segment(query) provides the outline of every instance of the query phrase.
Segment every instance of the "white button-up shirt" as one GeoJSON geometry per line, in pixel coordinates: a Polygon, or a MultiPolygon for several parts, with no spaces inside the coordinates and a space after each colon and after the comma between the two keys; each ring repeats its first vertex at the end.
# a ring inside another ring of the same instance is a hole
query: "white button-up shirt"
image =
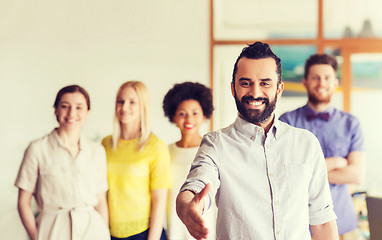
{"type": "Polygon", "coordinates": [[[336,219],[330,193],[325,162],[321,148],[315,136],[306,130],[294,128],[276,119],[266,136],[262,128],[248,122],[238,117],[236,121],[228,127],[205,135],[192,166],[186,182],[182,187],[181,192],[187,189],[199,192],[208,183],[212,183],[212,189],[207,200],[211,200],[215,195],[218,209],[217,230],[217,239],[222,240],[226,239],[265,240],[275,239],[280,240],[305,240],[310,239],[309,224],[314,225],[322,224],[336,219]]]}

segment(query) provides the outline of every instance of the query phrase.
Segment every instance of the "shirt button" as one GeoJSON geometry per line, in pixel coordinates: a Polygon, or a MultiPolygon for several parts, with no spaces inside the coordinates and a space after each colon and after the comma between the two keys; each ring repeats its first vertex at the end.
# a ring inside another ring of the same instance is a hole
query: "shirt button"
{"type": "Polygon", "coordinates": [[[273,177],[274,176],[273,173],[268,174],[271,176],[269,177],[273,177]]]}
{"type": "Polygon", "coordinates": [[[276,234],[279,235],[280,234],[280,230],[277,230],[276,234]]]}
{"type": "Polygon", "coordinates": [[[253,136],[250,137],[251,140],[255,140],[255,137],[253,136]]]}
{"type": "Polygon", "coordinates": [[[275,201],[274,204],[276,206],[280,205],[279,204],[278,201],[275,201]]]}

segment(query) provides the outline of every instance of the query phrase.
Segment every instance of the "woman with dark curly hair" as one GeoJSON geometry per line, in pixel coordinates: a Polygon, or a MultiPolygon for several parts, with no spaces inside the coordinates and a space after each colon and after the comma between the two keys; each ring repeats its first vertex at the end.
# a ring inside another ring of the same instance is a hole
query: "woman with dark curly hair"
{"type": "MultiPolygon", "coordinates": [[[[177,194],[181,186],[185,180],[202,139],[199,130],[204,121],[212,116],[213,108],[212,94],[210,89],[200,83],[188,82],[175,84],[173,88],[168,91],[163,101],[163,109],[166,117],[179,128],[181,135],[181,139],[175,143],[170,144],[169,148],[172,160],[171,165],[171,172],[173,179],[173,187],[168,196],[167,215],[167,229],[168,239],[194,239],[188,232],[186,228],[177,216],[175,204],[177,194]]],[[[209,231],[210,229],[209,239],[214,239],[215,236],[216,212],[214,207],[206,212],[205,217],[209,231]]]]}

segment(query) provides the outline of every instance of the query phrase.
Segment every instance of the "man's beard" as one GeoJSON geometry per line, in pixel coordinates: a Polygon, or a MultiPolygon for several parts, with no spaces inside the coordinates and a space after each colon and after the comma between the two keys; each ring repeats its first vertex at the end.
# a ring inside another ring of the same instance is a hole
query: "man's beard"
{"type": "Polygon", "coordinates": [[[251,96],[243,96],[241,100],[242,101],[239,101],[236,94],[236,89],[235,91],[235,100],[237,108],[238,111],[245,120],[256,125],[264,122],[270,118],[276,107],[277,99],[277,93],[275,96],[274,100],[270,102],[268,98],[256,98],[256,99],[251,96]],[[257,101],[264,101],[265,105],[265,109],[262,111],[258,109],[253,109],[247,108],[245,107],[246,103],[244,102],[249,101],[257,101]]]}
{"type": "Polygon", "coordinates": [[[324,104],[329,103],[330,103],[331,99],[331,96],[323,97],[325,98],[321,97],[322,98],[315,96],[315,95],[308,92],[308,94],[307,92],[309,102],[310,102],[316,105],[317,104],[326,103],[324,104]]]}

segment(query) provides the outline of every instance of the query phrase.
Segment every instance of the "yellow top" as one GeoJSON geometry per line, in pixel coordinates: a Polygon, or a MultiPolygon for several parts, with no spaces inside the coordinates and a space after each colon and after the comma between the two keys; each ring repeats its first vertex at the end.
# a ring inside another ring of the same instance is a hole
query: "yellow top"
{"type": "Polygon", "coordinates": [[[151,208],[151,191],[156,189],[171,188],[170,165],[170,157],[167,145],[153,134],[151,134],[146,145],[143,150],[138,151],[138,139],[128,140],[124,140],[120,139],[117,146],[117,149],[113,149],[111,136],[104,138],[101,144],[105,147],[107,158],[107,165],[109,189],[108,194],[108,200],[110,224],[110,231],[112,236],[122,238],[131,236],[147,230],[149,226],[149,220],[151,208]]]}

